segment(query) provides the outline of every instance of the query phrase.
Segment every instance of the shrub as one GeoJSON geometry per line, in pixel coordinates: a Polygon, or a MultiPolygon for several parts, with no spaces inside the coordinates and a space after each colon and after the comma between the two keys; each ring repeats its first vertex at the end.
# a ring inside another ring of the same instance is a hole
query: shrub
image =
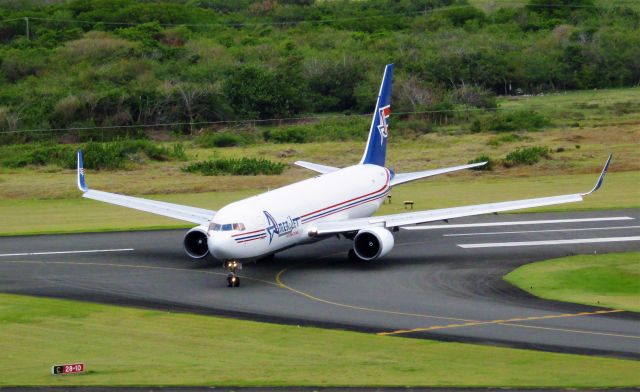
{"type": "Polygon", "coordinates": [[[265,141],[277,143],[306,143],[311,141],[310,135],[308,130],[302,127],[286,127],[282,128],[269,129],[265,130],[263,134],[265,141]]]}
{"type": "MultiPolygon", "coordinates": [[[[106,169],[111,170],[124,168],[127,161],[143,160],[145,156],[149,159],[157,161],[166,161],[171,159],[182,160],[186,160],[187,158],[184,148],[181,144],[173,145],[171,149],[154,144],[147,140],[121,140],[112,142],[102,143],[89,142],[83,147],[85,158],[85,167],[92,169],[106,169]]],[[[74,167],[76,161],[73,160],[70,168],[74,167]]]]}
{"type": "Polygon", "coordinates": [[[550,158],[549,153],[549,147],[535,146],[533,147],[524,147],[518,148],[507,155],[504,160],[505,167],[510,167],[524,164],[528,165],[532,165],[538,162],[542,158],[550,158]]]}
{"type": "Polygon", "coordinates": [[[181,161],[185,161],[189,159],[188,158],[184,145],[181,143],[177,143],[172,145],[170,149],[168,150],[169,156],[170,158],[181,161]]]}
{"type": "Polygon", "coordinates": [[[317,67],[309,78],[309,87],[312,97],[312,105],[315,111],[340,111],[352,109],[356,104],[356,99],[354,95],[354,90],[358,83],[363,80],[363,69],[357,64],[341,62],[328,62],[317,67]]]}
{"type": "Polygon", "coordinates": [[[70,156],[73,156],[73,150],[70,146],[47,145],[35,144],[37,145],[14,145],[5,147],[1,150],[0,167],[17,168],[32,165],[41,166],[51,164],[65,166],[70,156]]]}
{"type": "Polygon", "coordinates": [[[480,119],[477,118],[473,120],[470,126],[470,131],[473,133],[477,133],[481,131],[482,131],[482,124],[480,120],[480,119]]]}
{"type": "Polygon", "coordinates": [[[252,66],[245,66],[231,71],[223,86],[227,101],[238,115],[249,118],[259,118],[264,119],[290,116],[299,112],[304,108],[304,94],[302,81],[294,75],[288,74],[294,69],[281,70],[274,72],[265,69],[252,66]]]}
{"type": "Polygon", "coordinates": [[[42,69],[46,67],[46,60],[42,55],[42,51],[37,49],[19,50],[11,49],[4,53],[0,67],[1,72],[7,80],[14,82],[31,75],[35,75],[42,69]]]}
{"type": "Polygon", "coordinates": [[[495,164],[494,160],[489,157],[485,155],[481,155],[467,162],[470,164],[483,162],[487,162],[485,165],[477,167],[472,168],[471,170],[485,171],[489,171],[493,170],[495,164]]]}
{"type": "Polygon", "coordinates": [[[497,101],[494,92],[478,86],[464,86],[453,90],[452,97],[455,103],[459,104],[468,105],[479,108],[492,109],[497,108],[497,101]]]}
{"type": "Polygon", "coordinates": [[[195,142],[198,146],[207,148],[214,147],[228,147],[241,146],[251,144],[255,142],[255,136],[253,136],[248,133],[240,133],[240,134],[229,132],[219,132],[217,133],[207,133],[198,137],[195,142]]]}
{"type": "Polygon", "coordinates": [[[286,167],[286,164],[272,161],[261,158],[248,158],[244,157],[239,159],[215,159],[193,163],[182,168],[181,171],[192,173],[200,173],[207,176],[218,175],[256,175],[261,174],[272,175],[281,174],[286,167]]]}
{"type": "MultiPolygon", "coordinates": [[[[406,119],[399,119],[393,123],[393,131],[394,135],[406,137],[414,137],[432,132],[433,132],[435,127],[433,123],[427,119],[418,117],[410,117],[406,119]]],[[[358,140],[364,140],[363,138],[358,140]]]]}
{"type": "Polygon", "coordinates": [[[59,49],[61,56],[71,63],[75,63],[84,60],[88,60],[98,62],[105,59],[112,59],[116,57],[123,57],[129,55],[135,47],[135,44],[129,41],[111,36],[110,34],[104,32],[90,31],[82,38],[64,43],[64,47],[59,49]]]}
{"type": "MultiPolygon", "coordinates": [[[[122,140],[113,142],[102,143],[90,142],[82,146],[84,153],[84,167],[91,169],[123,169],[128,161],[140,161],[146,158],[158,161],[163,161],[171,159],[182,160],[187,159],[183,144],[176,144],[169,148],[156,145],[147,140],[122,140]]],[[[14,168],[32,165],[38,166],[53,165],[71,169],[76,168],[76,149],[70,146],[62,145],[38,145],[14,145],[3,148],[1,152],[0,166],[14,168]]]]}
{"type": "Polygon", "coordinates": [[[549,125],[550,125],[549,119],[536,111],[524,109],[524,110],[509,111],[500,113],[496,113],[490,121],[489,126],[489,130],[501,132],[507,131],[530,130],[537,130],[549,125]]]}
{"type": "MultiPolygon", "coordinates": [[[[262,135],[265,141],[276,143],[304,143],[334,141],[359,140],[364,142],[368,134],[370,119],[368,116],[339,116],[323,118],[322,120],[282,127],[275,127],[266,129],[262,135]]],[[[398,129],[401,125],[394,123],[393,130],[398,129]]]]}

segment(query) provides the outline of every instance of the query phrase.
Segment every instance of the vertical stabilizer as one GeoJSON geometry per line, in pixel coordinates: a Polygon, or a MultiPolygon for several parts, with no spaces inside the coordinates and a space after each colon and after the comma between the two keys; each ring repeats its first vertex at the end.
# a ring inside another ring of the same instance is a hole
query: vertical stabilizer
{"type": "Polygon", "coordinates": [[[389,118],[391,111],[390,107],[392,79],[393,75],[393,64],[387,64],[385,69],[377,100],[375,109],[365,151],[359,164],[373,164],[381,166],[385,165],[389,118]]]}

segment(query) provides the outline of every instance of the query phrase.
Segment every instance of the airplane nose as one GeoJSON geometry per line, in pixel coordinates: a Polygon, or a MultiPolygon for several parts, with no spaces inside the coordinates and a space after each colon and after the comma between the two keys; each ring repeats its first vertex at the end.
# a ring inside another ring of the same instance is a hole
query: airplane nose
{"type": "Polygon", "coordinates": [[[232,250],[230,245],[233,240],[225,236],[223,236],[218,233],[209,233],[207,240],[208,247],[212,255],[216,258],[222,260],[232,258],[232,250]]]}

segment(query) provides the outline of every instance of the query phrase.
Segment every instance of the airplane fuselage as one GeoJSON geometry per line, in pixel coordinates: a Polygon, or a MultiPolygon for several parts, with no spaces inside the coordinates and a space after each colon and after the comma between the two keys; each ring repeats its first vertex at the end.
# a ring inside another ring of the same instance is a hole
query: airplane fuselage
{"type": "Polygon", "coordinates": [[[207,230],[207,244],[213,256],[221,260],[249,260],[268,255],[292,246],[312,241],[308,234],[310,229],[319,222],[325,220],[341,220],[371,216],[379,209],[390,189],[390,170],[380,166],[366,164],[352,166],[305,180],[245,199],[229,204],[217,212],[207,230]]]}

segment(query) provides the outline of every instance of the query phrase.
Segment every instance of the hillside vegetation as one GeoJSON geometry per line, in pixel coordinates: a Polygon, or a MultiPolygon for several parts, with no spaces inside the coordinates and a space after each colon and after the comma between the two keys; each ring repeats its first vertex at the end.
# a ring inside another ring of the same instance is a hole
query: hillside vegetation
{"type": "MultiPolygon", "coordinates": [[[[475,0],[471,6],[466,0],[360,1],[266,0],[194,0],[188,1],[74,0],[70,1],[5,1],[0,4],[0,128],[0,144],[53,138],[66,143],[138,135],[152,128],[165,128],[178,133],[196,133],[203,129],[229,128],[234,134],[254,131],[255,122],[243,121],[307,116],[328,113],[353,114],[369,112],[383,67],[387,62],[395,62],[394,112],[423,112],[403,115],[404,120],[424,125],[419,133],[441,126],[465,123],[465,128],[477,131],[502,131],[546,127],[550,120],[532,111],[500,114],[495,95],[517,95],[564,90],[636,86],[640,80],[640,13],[625,1],[601,3],[590,0],[531,0],[493,8],[475,0]],[[23,130],[97,126],[117,128],[70,132],[13,132],[23,130]],[[151,124],[173,124],[169,127],[139,127],[151,124]]],[[[293,131],[258,136],[274,143],[310,137],[293,131]]],[[[212,144],[240,143],[235,135],[212,144]]]]}

